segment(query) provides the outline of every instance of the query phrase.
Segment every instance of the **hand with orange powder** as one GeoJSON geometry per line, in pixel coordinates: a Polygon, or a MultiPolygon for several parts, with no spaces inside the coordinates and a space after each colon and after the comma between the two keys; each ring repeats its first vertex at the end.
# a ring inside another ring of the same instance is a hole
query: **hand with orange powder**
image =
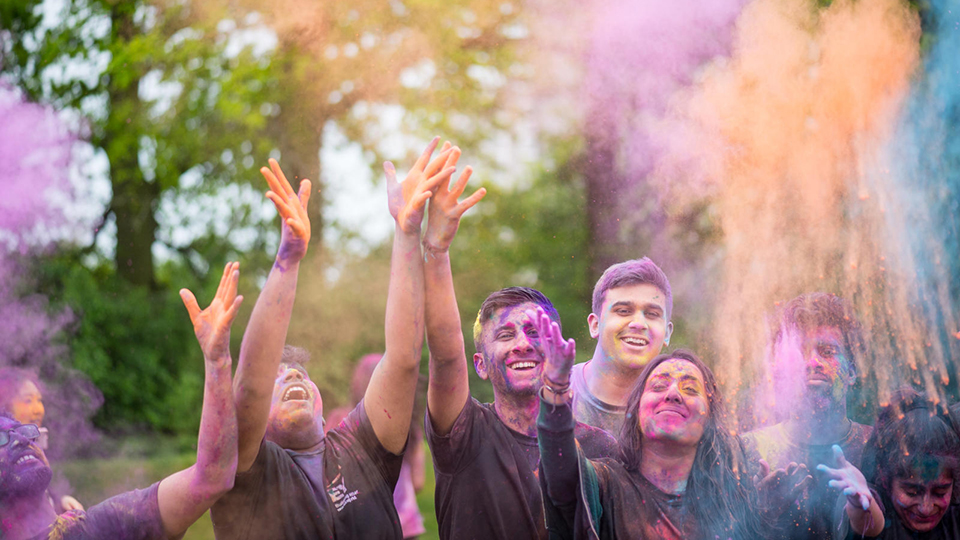
{"type": "Polygon", "coordinates": [[[275,262],[283,268],[290,263],[302,260],[306,253],[309,243],[311,234],[309,217],[307,211],[312,185],[310,180],[306,179],[302,180],[299,187],[299,192],[295,192],[289,183],[276,160],[270,158],[269,162],[270,168],[262,167],[260,171],[271,189],[264,195],[275,204],[276,208],[282,219],[281,245],[275,262]]]}
{"type": "Polygon", "coordinates": [[[390,213],[396,222],[400,233],[419,235],[427,202],[441,183],[448,180],[456,168],[447,164],[454,152],[460,153],[458,148],[446,146],[436,158],[430,159],[439,141],[439,137],[435,137],[421,155],[402,182],[397,181],[395,168],[392,162],[384,162],[388,193],[388,205],[390,213]]]}
{"type": "MultiPolygon", "coordinates": [[[[447,252],[457,232],[462,215],[485,196],[486,190],[482,187],[462,201],[457,201],[465,189],[473,168],[468,166],[450,189],[449,182],[441,182],[435,189],[428,208],[428,218],[427,227],[422,240],[425,257],[434,256],[438,253],[447,252]]],[[[444,168],[455,167],[461,153],[459,148],[451,147],[451,143],[445,142],[440,152],[451,151],[444,168]]]]}

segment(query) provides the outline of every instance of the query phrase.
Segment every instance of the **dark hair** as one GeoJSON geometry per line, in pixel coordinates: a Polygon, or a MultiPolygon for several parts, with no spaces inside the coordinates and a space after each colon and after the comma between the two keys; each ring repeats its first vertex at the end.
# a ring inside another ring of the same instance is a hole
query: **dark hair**
{"type": "Polygon", "coordinates": [[[836,295],[822,292],[815,292],[801,295],[789,301],[780,311],[779,322],[775,331],[774,343],[779,342],[785,329],[790,328],[806,331],[825,326],[837,328],[842,335],[844,348],[851,358],[851,367],[855,373],[864,349],[861,326],[850,303],[836,295]]]}
{"type": "Polygon", "coordinates": [[[27,369],[14,367],[5,367],[0,369],[0,410],[10,411],[12,401],[18,394],[23,384],[27,382],[31,382],[35,384],[40,392],[44,394],[44,389],[39,379],[35,373],[27,369]]]}
{"type": "Polygon", "coordinates": [[[542,307],[549,317],[559,325],[561,324],[559,315],[550,300],[538,290],[526,287],[508,287],[497,291],[489,295],[482,304],[475,322],[473,332],[476,351],[481,352],[480,341],[484,322],[490,319],[496,311],[503,308],[516,306],[525,303],[534,303],[542,307]]]}
{"type": "Polygon", "coordinates": [[[916,470],[934,467],[951,471],[954,483],[952,505],[960,502],[960,427],[946,406],[910,389],[902,389],[894,393],[889,404],[880,409],[873,433],[866,443],[862,458],[862,471],[867,481],[876,486],[881,495],[889,500],[892,480],[898,477],[910,477],[916,470]]]}
{"type": "Polygon", "coordinates": [[[602,310],[602,306],[607,290],[614,288],[638,284],[650,284],[655,286],[663,292],[666,298],[665,305],[665,317],[669,322],[672,312],[673,302],[670,284],[666,275],[648,256],[638,259],[629,260],[612,265],[605,270],[595,285],[592,297],[592,312],[599,316],[602,310]]]}
{"type": "Polygon", "coordinates": [[[692,351],[678,349],[670,353],[657,356],[645,366],[627,402],[625,419],[620,431],[621,459],[628,470],[639,471],[643,455],[643,437],[637,413],[647,380],[656,367],[667,360],[678,359],[689,361],[702,372],[708,406],[708,417],[696,454],[684,497],[690,506],[704,538],[732,538],[745,540],[762,537],[758,515],[758,499],[756,489],[746,467],[745,453],[739,439],[727,428],[726,411],[722,396],[713,373],[692,351]]]}

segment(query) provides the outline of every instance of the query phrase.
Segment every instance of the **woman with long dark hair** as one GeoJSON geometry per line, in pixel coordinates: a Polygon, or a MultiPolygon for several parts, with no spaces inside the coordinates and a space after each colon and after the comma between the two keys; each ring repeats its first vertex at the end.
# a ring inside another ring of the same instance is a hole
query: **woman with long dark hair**
{"type": "Polygon", "coordinates": [[[747,472],[741,444],[726,426],[723,400],[712,371],[693,353],[682,349],[656,357],[644,368],[628,402],[626,418],[620,433],[622,460],[587,460],[579,453],[573,437],[573,419],[570,410],[569,371],[575,357],[573,340],[563,341],[558,328],[540,314],[529,314],[536,319],[545,356],[538,431],[541,455],[541,475],[550,538],[608,538],[654,540],[738,539],[751,540],[763,537],[758,516],[756,491],[747,472]]]}
{"type": "Polygon", "coordinates": [[[956,488],[960,477],[960,427],[943,404],[908,389],[895,394],[890,404],[880,410],[874,432],[865,445],[862,461],[862,472],[848,465],[848,471],[823,468],[834,479],[830,484],[839,487],[850,485],[845,492],[863,492],[861,505],[855,500],[848,501],[846,509],[852,535],[857,538],[948,540],[960,538],[960,491],[956,488]]]}

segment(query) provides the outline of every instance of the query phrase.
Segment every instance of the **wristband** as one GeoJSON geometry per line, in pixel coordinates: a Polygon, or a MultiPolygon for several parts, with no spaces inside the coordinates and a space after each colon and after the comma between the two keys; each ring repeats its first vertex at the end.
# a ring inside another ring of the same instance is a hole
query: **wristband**
{"type": "Polygon", "coordinates": [[[549,390],[554,394],[558,396],[561,396],[569,392],[571,387],[569,378],[565,384],[561,385],[549,380],[550,379],[546,377],[542,377],[542,383],[543,387],[549,390]]]}
{"type": "Polygon", "coordinates": [[[436,254],[441,253],[447,253],[449,248],[442,248],[435,246],[429,242],[425,238],[421,242],[423,250],[424,261],[428,261],[428,256],[432,258],[436,258],[436,254]]]}

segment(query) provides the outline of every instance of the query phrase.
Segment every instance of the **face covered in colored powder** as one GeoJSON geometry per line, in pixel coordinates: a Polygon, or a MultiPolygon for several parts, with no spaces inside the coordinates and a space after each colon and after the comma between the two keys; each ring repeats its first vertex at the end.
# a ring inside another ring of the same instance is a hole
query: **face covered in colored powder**
{"type": "Polygon", "coordinates": [[[689,361],[681,359],[671,359],[662,362],[652,371],[647,379],[639,402],[638,419],[644,441],[672,442],[684,446],[696,446],[703,435],[709,412],[709,405],[702,374],[699,368],[689,361]]]}
{"type": "Polygon", "coordinates": [[[942,467],[934,467],[935,472],[928,474],[921,474],[917,473],[908,477],[896,477],[892,480],[890,493],[895,510],[902,522],[907,528],[920,532],[925,532],[934,529],[943,517],[947,509],[950,505],[954,481],[952,472],[942,467]]]}
{"type": "Polygon", "coordinates": [[[266,432],[266,438],[284,448],[297,450],[307,448],[318,443],[322,437],[321,419],[322,415],[322,401],[319,390],[301,367],[281,363],[275,383],[266,432]]]}
{"type": "Polygon", "coordinates": [[[532,302],[526,302],[519,305],[497,309],[488,321],[483,321],[483,329],[481,335],[481,352],[474,354],[474,363],[479,376],[485,380],[490,380],[496,392],[509,395],[535,395],[539,389],[542,366],[544,360],[537,330],[525,312],[529,310],[534,311],[538,306],[532,302]]]}
{"type": "Polygon", "coordinates": [[[664,345],[668,342],[673,329],[672,322],[667,322],[666,307],[666,295],[653,284],[643,283],[611,288],[605,292],[600,314],[589,314],[588,321],[591,337],[598,339],[605,356],[625,368],[636,370],[641,369],[652,359],[660,353],[664,345]]]}
{"type": "Polygon", "coordinates": [[[775,354],[779,372],[789,374],[780,378],[794,387],[790,394],[804,395],[817,401],[841,402],[845,399],[847,388],[855,382],[855,371],[849,353],[843,345],[843,338],[838,328],[830,326],[820,326],[804,330],[793,328],[784,329],[776,346],[775,354]]]}
{"type": "MultiPolygon", "coordinates": [[[[0,432],[5,432],[5,437],[0,435],[0,440],[7,439],[4,445],[0,447],[0,500],[8,501],[23,497],[29,497],[45,492],[53,475],[45,455],[36,443],[36,438],[31,438],[25,433],[18,432],[18,430],[30,431],[31,427],[11,419],[0,417],[0,432]]],[[[34,433],[38,434],[33,426],[34,433]]]]}
{"type": "Polygon", "coordinates": [[[44,417],[45,411],[40,392],[36,385],[31,381],[27,380],[21,385],[16,396],[15,396],[10,404],[10,413],[20,422],[26,424],[34,424],[41,427],[44,417]]]}

